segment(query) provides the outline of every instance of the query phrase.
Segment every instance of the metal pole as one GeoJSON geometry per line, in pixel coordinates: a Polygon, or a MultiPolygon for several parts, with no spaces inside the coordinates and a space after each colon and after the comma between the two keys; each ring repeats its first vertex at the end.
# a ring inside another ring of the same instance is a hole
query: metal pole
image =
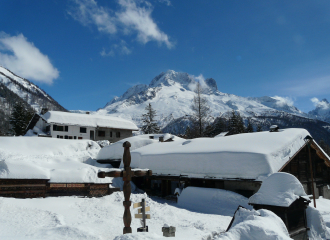
{"type": "Polygon", "coordinates": [[[315,197],[314,184],[313,171],[311,158],[310,145],[310,141],[309,139],[308,145],[309,155],[310,168],[311,176],[312,184],[312,188],[313,198],[314,206],[316,209],[316,202],[315,197]]]}

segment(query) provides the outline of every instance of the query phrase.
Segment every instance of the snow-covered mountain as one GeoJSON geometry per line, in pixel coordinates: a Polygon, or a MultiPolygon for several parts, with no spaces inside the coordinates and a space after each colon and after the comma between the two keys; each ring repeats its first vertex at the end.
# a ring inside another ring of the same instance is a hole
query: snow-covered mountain
{"type": "Polygon", "coordinates": [[[312,117],[320,120],[325,121],[330,123],[330,103],[326,100],[328,99],[324,99],[322,100],[317,102],[316,104],[316,108],[308,113],[310,117],[312,117]]]}
{"type": "MultiPolygon", "coordinates": [[[[197,83],[194,77],[186,73],[181,73],[170,70],[160,74],[153,79],[149,85],[142,84],[129,88],[122,96],[113,98],[103,109],[98,110],[98,114],[113,114],[133,121],[139,126],[141,126],[141,116],[145,111],[146,105],[150,103],[157,112],[160,126],[163,128],[170,125],[171,129],[182,130],[176,129],[178,125],[184,125],[184,122],[189,122],[189,117],[192,113],[191,104],[195,94],[194,89],[197,83]]],[[[225,93],[219,91],[215,79],[209,78],[202,82],[204,90],[203,96],[207,98],[211,112],[210,115],[210,122],[217,117],[233,110],[238,111],[244,117],[270,117],[293,116],[305,117],[309,116],[295,107],[283,98],[277,97],[272,97],[248,98],[225,93]]]]}
{"type": "MultiPolygon", "coordinates": [[[[68,111],[58,103],[49,95],[44,91],[34,84],[28,80],[18,76],[9,70],[5,68],[0,66],[0,83],[2,86],[7,88],[17,95],[26,102],[33,108],[38,112],[43,106],[51,110],[68,111]]],[[[2,101],[9,101],[9,99],[2,99],[2,101]]]]}

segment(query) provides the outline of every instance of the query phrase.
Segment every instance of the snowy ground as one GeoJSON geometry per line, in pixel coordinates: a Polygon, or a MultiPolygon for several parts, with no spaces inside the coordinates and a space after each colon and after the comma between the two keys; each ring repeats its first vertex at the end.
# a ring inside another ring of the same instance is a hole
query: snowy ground
{"type": "MultiPolygon", "coordinates": [[[[123,221],[122,223],[123,208],[122,204],[123,198],[122,192],[117,192],[109,196],[98,198],[60,197],[54,198],[24,199],[0,198],[0,239],[4,240],[11,239],[112,239],[120,240],[137,239],[158,239],[163,238],[161,228],[165,223],[176,227],[176,239],[201,239],[205,240],[210,239],[217,238],[220,233],[225,231],[232,217],[227,216],[192,212],[182,208],[178,208],[176,203],[168,202],[159,198],[154,198],[150,199],[143,194],[132,194],[131,197],[132,202],[139,202],[141,198],[146,197],[147,205],[151,207],[151,219],[146,221],[149,228],[149,233],[137,233],[136,229],[141,226],[139,220],[132,218],[132,225],[133,234],[122,235],[123,221]]],[[[327,226],[330,227],[330,200],[322,199],[317,199],[317,206],[320,211],[327,226]]],[[[137,211],[131,210],[132,216],[137,211]]]]}
{"type": "MultiPolygon", "coordinates": [[[[206,239],[211,235],[213,231],[218,232],[225,231],[232,217],[217,215],[197,213],[175,207],[176,203],[166,203],[164,200],[157,198],[152,199],[146,198],[147,205],[151,207],[151,220],[146,220],[149,227],[149,233],[136,233],[136,229],[141,226],[138,219],[132,219],[132,227],[133,233],[126,236],[121,236],[123,225],[122,217],[124,209],[122,205],[123,197],[122,192],[117,192],[109,196],[97,198],[60,197],[54,198],[24,199],[0,198],[0,239],[107,239],[155,239],[162,238],[161,228],[165,223],[177,227],[176,239],[206,239]]],[[[132,202],[140,202],[142,197],[147,196],[143,194],[132,194],[131,197],[132,202]]],[[[136,211],[132,210],[132,216],[136,211]]]]}

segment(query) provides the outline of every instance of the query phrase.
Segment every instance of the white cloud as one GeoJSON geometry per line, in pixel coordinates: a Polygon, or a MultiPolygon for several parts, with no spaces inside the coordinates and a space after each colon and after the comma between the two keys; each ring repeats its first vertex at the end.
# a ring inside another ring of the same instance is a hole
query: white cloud
{"type": "Polygon", "coordinates": [[[116,54],[123,55],[127,55],[131,54],[132,51],[128,48],[126,42],[123,40],[121,40],[119,44],[115,44],[111,46],[111,50],[107,52],[104,47],[100,53],[100,55],[104,57],[108,56],[112,56],[113,58],[116,54]]]}
{"type": "Polygon", "coordinates": [[[189,84],[188,88],[189,87],[193,92],[196,88],[197,84],[198,81],[199,82],[202,88],[203,89],[207,89],[208,87],[206,83],[205,82],[205,77],[201,74],[198,76],[190,75],[190,77],[194,79],[196,82],[196,83],[189,84]]]}
{"type": "Polygon", "coordinates": [[[9,69],[15,73],[25,78],[45,83],[50,84],[59,76],[59,72],[51,63],[47,55],[42,54],[39,49],[35,47],[33,43],[28,41],[22,33],[16,36],[11,36],[3,32],[0,32],[0,65],[1,65],[9,69]]]}
{"type": "Polygon", "coordinates": [[[273,96],[272,98],[277,100],[276,105],[279,105],[277,106],[282,107],[286,105],[291,106],[295,105],[294,104],[294,102],[292,98],[288,97],[273,96]]]}
{"type": "Polygon", "coordinates": [[[168,6],[171,6],[171,1],[169,0],[159,0],[159,2],[164,3],[168,6]]]}
{"type": "Polygon", "coordinates": [[[311,100],[315,106],[315,107],[319,107],[323,109],[328,109],[330,106],[330,104],[324,101],[320,101],[318,98],[314,97],[311,99],[311,100]]]}
{"type": "Polygon", "coordinates": [[[103,32],[109,34],[113,34],[117,32],[116,21],[115,17],[110,10],[97,5],[97,2],[93,0],[73,0],[75,3],[77,5],[67,12],[76,20],[85,26],[87,26],[91,24],[95,24],[99,32],[103,32]]]}
{"type": "Polygon", "coordinates": [[[137,33],[137,40],[142,43],[145,44],[151,41],[155,41],[161,44],[165,44],[170,50],[174,45],[169,39],[168,35],[161,31],[151,16],[152,10],[152,5],[146,1],[139,1],[129,0],[118,0],[118,2],[120,9],[116,11],[99,6],[95,0],[73,0],[75,5],[68,13],[76,20],[85,26],[91,25],[95,25],[99,31],[111,35],[123,33],[122,34],[126,35],[133,33],[137,33]]]}

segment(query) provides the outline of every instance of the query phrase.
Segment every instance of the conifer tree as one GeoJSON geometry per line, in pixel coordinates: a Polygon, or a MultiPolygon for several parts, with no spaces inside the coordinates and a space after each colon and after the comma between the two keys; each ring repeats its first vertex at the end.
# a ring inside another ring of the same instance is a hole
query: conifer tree
{"type": "Polygon", "coordinates": [[[262,127],[259,123],[257,126],[257,132],[261,132],[262,131],[262,127]]]}
{"type": "Polygon", "coordinates": [[[156,114],[156,110],[153,109],[150,103],[146,106],[145,111],[146,109],[146,114],[142,114],[142,121],[144,124],[141,128],[141,130],[146,134],[160,133],[160,128],[156,122],[155,117],[157,116],[156,114]]]}
{"type": "Polygon", "coordinates": [[[222,132],[228,131],[227,122],[227,120],[225,118],[219,117],[216,120],[216,121],[214,129],[214,136],[215,136],[221,133],[222,132]]]}
{"type": "Polygon", "coordinates": [[[10,125],[11,125],[11,129],[14,133],[17,136],[24,135],[25,133],[26,128],[30,121],[34,113],[27,110],[24,106],[22,102],[18,102],[16,103],[15,104],[13,110],[9,119],[10,125]]]}
{"type": "Polygon", "coordinates": [[[184,133],[186,139],[191,139],[191,131],[189,126],[188,125],[185,131],[185,135],[184,133]]]}
{"type": "Polygon", "coordinates": [[[238,112],[236,113],[233,109],[229,120],[229,131],[228,135],[232,135],[236,134],[243,133],[245,132],[245,128],[244,123],[242,118],[238,112]]]}
{"type": "Polygon", "coordinates": [[[252,126],[251,120],[249,117],[247,121],[247,126],[246,131],[247,133],[255,131],[253,129],[253,124],[252,126]]]}

